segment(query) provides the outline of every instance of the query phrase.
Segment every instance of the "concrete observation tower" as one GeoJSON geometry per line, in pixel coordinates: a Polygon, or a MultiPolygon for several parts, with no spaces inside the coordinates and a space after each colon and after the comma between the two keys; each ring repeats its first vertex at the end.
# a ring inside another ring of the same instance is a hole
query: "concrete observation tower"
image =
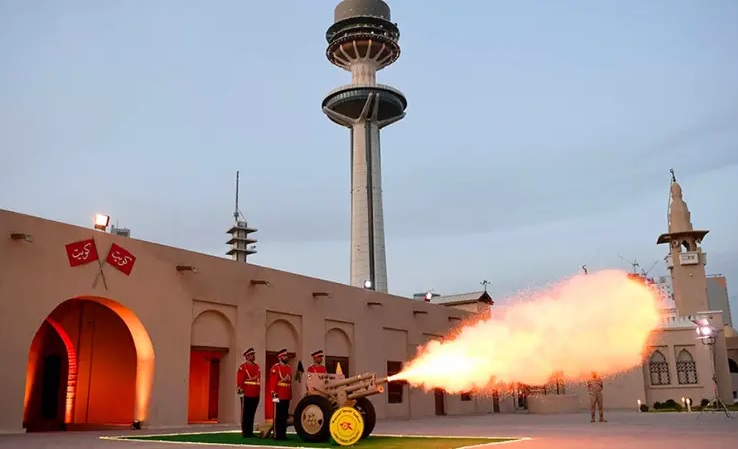
{"type": "Polygon", "coordinates": [[[335,9],[335,22],[326,33],[328,44],[326,55],[330,63],[352,73],[352,83],[333,90],[324,99],[322,105],[324,113],[334,122],[351,130],[351,250],[350,285],[388,292],[381,177],[380,130],[404,118],[407,105],[406,97],[397,89],[376,83],[377,72],[395,62],[400,56],[399,30],[396,24],[392,23],[389,6],[383,0],[343,0],[335,9]]]}

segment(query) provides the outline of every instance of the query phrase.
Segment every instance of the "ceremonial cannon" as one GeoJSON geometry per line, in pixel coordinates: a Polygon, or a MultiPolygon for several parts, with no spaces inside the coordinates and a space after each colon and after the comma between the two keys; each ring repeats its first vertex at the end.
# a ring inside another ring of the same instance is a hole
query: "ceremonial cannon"
{"type": "Polygon", "coordinates": [[[389,381],[387,377],[377,378],[376,373],[366,373],[347,378],[342,374],[316,373],[308,373],[306,377],[307,394],[299,401],[295,408],[293,422],[297,434],[304,442],[324,442],[330,440],[330,422],[334,412],[344,407],[351,407],[360,413],[363,419],[363,426],[362,439],[368,437],[374,429],[376,422],[376,415],[374,407],[368,397],[376,394],[380,394],[384,392],[383,384],[389,381]]]}

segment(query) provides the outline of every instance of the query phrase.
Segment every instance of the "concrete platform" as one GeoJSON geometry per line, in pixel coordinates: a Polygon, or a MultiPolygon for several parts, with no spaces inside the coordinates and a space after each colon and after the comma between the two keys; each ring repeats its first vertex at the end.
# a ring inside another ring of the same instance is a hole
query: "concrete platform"
{"type": "MultiPolygon", "coordinates": [[[[733,449],[738,447],[738,413],[733,412],[734,419],[728,419],[722,414],[704,414],[698,418],[698,413],[655,413],[609,412],[606,423],[590,423],[588,413],[552,415],[507,414],[487,415],[468,417],[445,417],[408,421],[383,421],[378,423],[376,433],[398,434],[477,436],[520,436],[532,439],[501,446],[507,449],[641,449],[667,448],[671,449],[705,447],[712,449],[733,449]]],[[[176,449],[178,444],[100,440],[100,435],[111,436],[136,433],[140,434],[173,433],[180,431],[218,431],[235,429],[231,426],[201,425],[182,429],[169,429],[165,431],[111,432],[67,432],[8,435],[0,435],[0,449],[176,449]]],[[[183,448],[205,446],[178,445],[183,448]]]]}

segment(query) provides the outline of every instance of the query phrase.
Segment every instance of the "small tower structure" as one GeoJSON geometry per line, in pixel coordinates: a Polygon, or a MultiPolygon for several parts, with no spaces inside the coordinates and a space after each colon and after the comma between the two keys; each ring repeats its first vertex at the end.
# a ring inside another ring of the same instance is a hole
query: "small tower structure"
{"type": "Polygon", "coordinates": [[[239,209],[239,172],[237,172],[236,181],[236,194],[235,207],[233,215],[234,219],[234,225],[226,232],[232,236],[226,243],[232,247],[226,254],[232,256],[233,260],[246,263],[248,256],[257,253],[254,245],[258,240],[248,235],[258,231],[254,228],[250,228],[244,216],[239,209]]]}
{"type": "Polygon", "coordinates": [[[691,214],[683,197],[682,188],[676,179],[673,169],[671,171],[670,199],[668,213],[668,233],[662,234],[658,237],[657,244],[669,244],[670,250],[666,260],[672,281],[676,311],[679,316],[689,316],[709,310],[707,298],[707,284],[705,268],[707,254],[703,252],[700,244],[709,231],[705,230],[695,230],[691,221],[691,214]]]}

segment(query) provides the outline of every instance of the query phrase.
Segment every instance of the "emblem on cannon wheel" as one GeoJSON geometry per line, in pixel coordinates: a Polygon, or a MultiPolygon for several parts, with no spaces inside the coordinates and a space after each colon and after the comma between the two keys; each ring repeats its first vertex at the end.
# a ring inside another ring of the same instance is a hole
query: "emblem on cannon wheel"
{"type": "Polygon", "coordinates": [[[364,421],[362,416],[354,407],[342,407],[335,411],[331,418],[329,427],[331,436],[336,443],[342,446],[351,446],[358,442],[362,437],[364,429],[364,421]]]}

